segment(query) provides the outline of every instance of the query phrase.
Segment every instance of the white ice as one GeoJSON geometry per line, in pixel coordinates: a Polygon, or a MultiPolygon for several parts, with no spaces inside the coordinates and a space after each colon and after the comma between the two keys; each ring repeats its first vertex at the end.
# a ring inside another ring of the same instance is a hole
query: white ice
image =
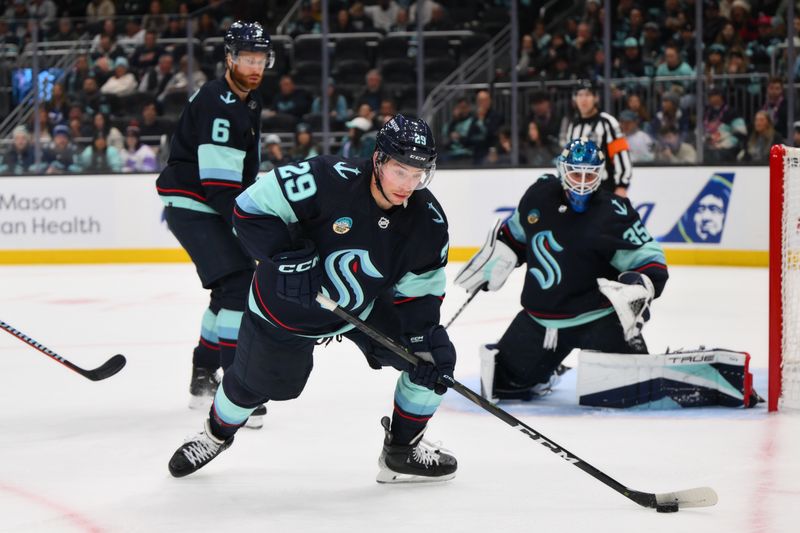
{"type": "MultiPolygon", "coordinates": [[[[198,473],[180,480],[169,477],[166,462],[185,436],[199,430],[204,414],[186,408],[191,355],[206,299],[190,264],[167,265],[0,267],[0,318],[79,365],[92,368],[119,351],[129,358],[121,373],[103,382],[89,382],[7,334],[0,333],[2,372],[0,431],[0,531],[355,532],[525,532],[656,533],[703,532],[794,533],[800,530],[800,415],[723,408],[651,412],[589,410],[575,405],[572,370],[555,394],[540,402],[507,406],[512,414],[627,486],[652,493],[709,485],[720,494],[718,506],[663,515],[640,507],[450,391],[426,435],[457,453],[459,474],[451,483],[389,487],[374,482],[382,438],[379,417],[390,413],[395,371],[371,371],[355,348],[346,342],[318,349],[315,368],[303,395],[293,402],[272,402],[262,431],[240,430],[233,446],[198,473]]],[[[765,269],[673,267],[665,295],[654,303],[653,319],[645,331],[651,350],[716,346],[750,352],[758,391],[766,395],[767,337],[767,273],[765,269]]],[[[480,294],[450,329],[460,357],[457,378],[469,386],[477,386],[477,345],[496,340],[518,309],[521,269],[500,293],[480,294]]],[[[451,287],[442,310],[448,320],[466,296],[451,287]]]]}

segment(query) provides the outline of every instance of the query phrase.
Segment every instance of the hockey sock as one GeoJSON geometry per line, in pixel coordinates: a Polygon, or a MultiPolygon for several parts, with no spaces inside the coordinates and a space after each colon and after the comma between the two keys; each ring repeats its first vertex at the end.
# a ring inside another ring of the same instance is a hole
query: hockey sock
{"type": "Polygon", "coordinates": [[[392,418],[391,430],[394,444],[408,444],[423,430],[442,401],[442,397],[431,390],[411,382],[406,372],[402,372],[397,382],[394,400],[394,410],[392,418]]]}
{"type": "Polygon", "coordinates": [[[203,315],[201,325],[201,332],[199,341],[193,352],[193,366],[198,367],[216,370],[219,365],[220,353],[219,340],[217,334],[217,315],[212,309],[208,308],[203,315]]]}
{"type": "Polygon", "coordinates": [[[214,436],[222,440],[226,440],[233,435],[247,420],[255,408],[242,407],[232,402],[225,393],[223,384],[220,384],[211,407],[209,415],[210,427],[214,436]]]}
{"type": "Polygon", "coordinates": [[[219,339],[219,363],[223,370],[227,369],[233,362],[235,356],[237,339],[242,318],[244,312],[222,308],[217,315],[216,320],[216,329],[219,339]]]}

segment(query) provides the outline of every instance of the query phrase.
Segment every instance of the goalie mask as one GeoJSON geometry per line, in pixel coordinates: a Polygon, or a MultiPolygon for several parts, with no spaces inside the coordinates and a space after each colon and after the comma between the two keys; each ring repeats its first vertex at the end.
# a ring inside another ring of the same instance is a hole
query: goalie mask
{"type": "Polygon", "coordinates": [[[415,188],[419,190],[427,187],[432,180],[435,171],[437,154],[436,144],[431,129],[424,120],[397,114],[378,131],[376,138],[376,165],[377,185],[382,194],[381,181],[381,166],[391,159],[410,167],[423,170],[422,176],[415,188]]]}
{"type": "Polygon", "coordinates": [[[590,197],[599,187],[601,182],[605,159],[603,154],[594,142],[584,137],[569,142],[557,159],[557,168],[570,205],[574,211],[581,213],[585,211],[590,197]]]}

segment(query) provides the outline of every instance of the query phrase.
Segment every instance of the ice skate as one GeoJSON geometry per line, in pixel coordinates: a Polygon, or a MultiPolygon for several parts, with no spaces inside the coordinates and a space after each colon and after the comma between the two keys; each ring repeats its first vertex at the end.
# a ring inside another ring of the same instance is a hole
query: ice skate
{"type": "Polygon", "coordinates": [[[390,430],[390,417],[383,417],[380,422],[385,431],[385,438],[382,452],[379,458],[379,472],[376,480],[380,483],[412,483],[446,481],[455,477],[457,466],[456,458],[446,451],[422,439],[424,429],[408,445],[392,444],[393,436],[390,430]]]}
{"type": "Polygon", "coordinates": [[[195,410],[204,410],[210,407],[217,390],[220,381],[217,376],[216,370],[201,367],[193,366],[190,384],[190,395],[189,408],[195,410]]]}
{"type": "Polygon", "coordinates": [[[187,438],[182,446],[174,453],[169,462],[169,470],[173,477],[183,477],[192,473],[204,466],[220,453],[229,447],[234,439],[234,435],[226,440],[221,440],[215,437],[211,432],[209,420],[206,419],[204,430],[193,436],[187,438]]]}
{"type": "Polygon", "coordinates": [[[264,418],[267,414],[267,410],[266,405],[262,404],[255,409],[247,420],[244,425],[245,428],[254,429],[262,429],[264,422],[264,418]]]}

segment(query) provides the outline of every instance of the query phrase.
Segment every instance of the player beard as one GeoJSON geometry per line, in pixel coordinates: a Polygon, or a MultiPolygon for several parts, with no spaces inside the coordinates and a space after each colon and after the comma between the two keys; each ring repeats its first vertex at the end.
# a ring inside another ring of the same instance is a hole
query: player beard
{"type": "Polygon", "coordinates": [[[263,73],[244,75],[239,72],[235,64],[231,70],[231,79],[238,85],[240,89],[250,91],[257,89],[262,81],[263,73]],[[255,79],[257,77],[257,81],[250,81],[255,79]]]}

